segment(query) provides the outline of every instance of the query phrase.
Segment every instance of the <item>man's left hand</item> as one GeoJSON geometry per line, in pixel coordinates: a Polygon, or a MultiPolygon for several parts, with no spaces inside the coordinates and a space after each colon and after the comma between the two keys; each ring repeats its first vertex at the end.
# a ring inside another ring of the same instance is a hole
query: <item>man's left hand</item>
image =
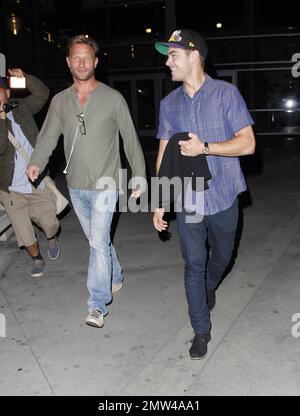
{"type": "Polygon", "coordinates": [[[193,133],[189,133],[188,135],[191,139],[184,141],[179,141],[178,143],[180,147],[182,156],[189,156],[191,157],[196,156],[202,154],[202,153],[204,146],[203,141],[201,141],[197,135],[193,133]]]}

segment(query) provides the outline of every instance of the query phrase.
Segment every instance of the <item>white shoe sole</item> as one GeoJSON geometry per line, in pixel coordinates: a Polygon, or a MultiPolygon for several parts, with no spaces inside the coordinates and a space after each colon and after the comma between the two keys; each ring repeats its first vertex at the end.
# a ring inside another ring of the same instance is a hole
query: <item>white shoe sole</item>
{"type": "Polygon", "coordinates": [[[98,328],[102,328],[104,325],[104,318],[100,324],[98,319],[93,319],[93,317],[88,317],[85,322],[87,325],[98,328]]]}
{"type": "Polygon", "coordinates": [[[206,354],[200,357],[194,357],[190,356],[190,359],[193,360],[200,360],[204,359],[207,355],[207,352],[206,354]]]}
{"type": "Polygon", "coordinates": [[[102,328],[104,326],[104,322],[102,325],[99,325],[98,323],[90,321],[86,321],[86,323],[85,321],[86,325],[91,326],[97,328],[102,328]]]}
{"type": "Polygon", "coordinates": [[[49,259],[54,261],[58,259],[60,255],[60,249],[56,257],[51,257],[49,251],[47,251],[47,252],[49,259]]]}
{"type": "Polygon", "coordinates": [[[43,272],[39,273],[31,274],[31,277],[35,278],[38,277],[42,277],[43,276],[43,272]]]}

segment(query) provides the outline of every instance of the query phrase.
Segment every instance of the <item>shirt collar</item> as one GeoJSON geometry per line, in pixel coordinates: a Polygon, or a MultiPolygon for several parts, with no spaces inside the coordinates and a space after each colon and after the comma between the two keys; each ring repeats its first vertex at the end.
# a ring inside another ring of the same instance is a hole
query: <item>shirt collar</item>
{"type": "Polygon", "coordinates": [[[9,111],[6,115],[7,118],[12,122],[14,119],[12,111],[9,111]]]}
{"type": "MultiPolygon", "coordinates": [[[[213,86],[213,80],[206,72],[205,75],[205,80],[204,82],[198,91],[194,94],[193,99],[197,99],[200,94],[204,92],[210,92],[213,86]]],[[[181,91],[185,98],[191,99],[191,98],[185,91],[183,85],[181,87],[181,91]]]]}

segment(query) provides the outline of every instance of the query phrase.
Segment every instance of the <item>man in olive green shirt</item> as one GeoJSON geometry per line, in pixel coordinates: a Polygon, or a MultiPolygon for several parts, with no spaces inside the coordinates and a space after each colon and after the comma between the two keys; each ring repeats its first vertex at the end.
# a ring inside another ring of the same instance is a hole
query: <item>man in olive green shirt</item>
{"type": "MultiPolygon", "coordinates": [[[[142,151],[126,102],[120,93],[95,79],[94,72],[98,62],[97,54],[98,46],[95,41],[82,35],[70,39],[67,50],[67,62],[74,81],[71,87],[59,93],[53,98],[29,165],[27,171],[30,180],[36,180],[47,164],[50,156],[55,148],[60,135],[64,134],[64,149],[67,163],[65,171],[69,190],[73,206],[90,246],[90,255],[88,271],[87,284],[90,295],[88,302],[89,313],[86,324],[101,328],[104,324],[104,317],[107,313],[107,304],[112,300],[112,293],[120,289],[123,281],[122,270],[110,238],[110,228],[118,196],[120,163],[119,140],[119,132],[123,140],[125,153],[132,169],[133,184],[141,183],[140,178],[145,178],[145,164],[142,151]],[[108,178],[107,187],[103,190],[103,178],[108,178]]],[[[133,189],[132,196],[138,197],[144,189],[133,189]]]]}

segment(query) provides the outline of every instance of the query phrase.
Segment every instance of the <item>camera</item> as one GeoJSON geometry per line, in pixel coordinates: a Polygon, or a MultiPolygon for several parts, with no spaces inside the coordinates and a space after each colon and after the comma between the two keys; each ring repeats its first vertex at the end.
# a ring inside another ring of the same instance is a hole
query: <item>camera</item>
{"type": "Polygon", "coordinates": [[[11,101],[11,102],[4,104],[3,107],[4,112],[6,113],[10,112],[10,111],[18,106],[18,102],[16,101],[11,101]]]}
{"type": "Polygon", "coordinates": [[[26,88],[26,78],[24,77],[18,77],[13,76],[9,77],[9,82],[10,88],[26,88]]]}

